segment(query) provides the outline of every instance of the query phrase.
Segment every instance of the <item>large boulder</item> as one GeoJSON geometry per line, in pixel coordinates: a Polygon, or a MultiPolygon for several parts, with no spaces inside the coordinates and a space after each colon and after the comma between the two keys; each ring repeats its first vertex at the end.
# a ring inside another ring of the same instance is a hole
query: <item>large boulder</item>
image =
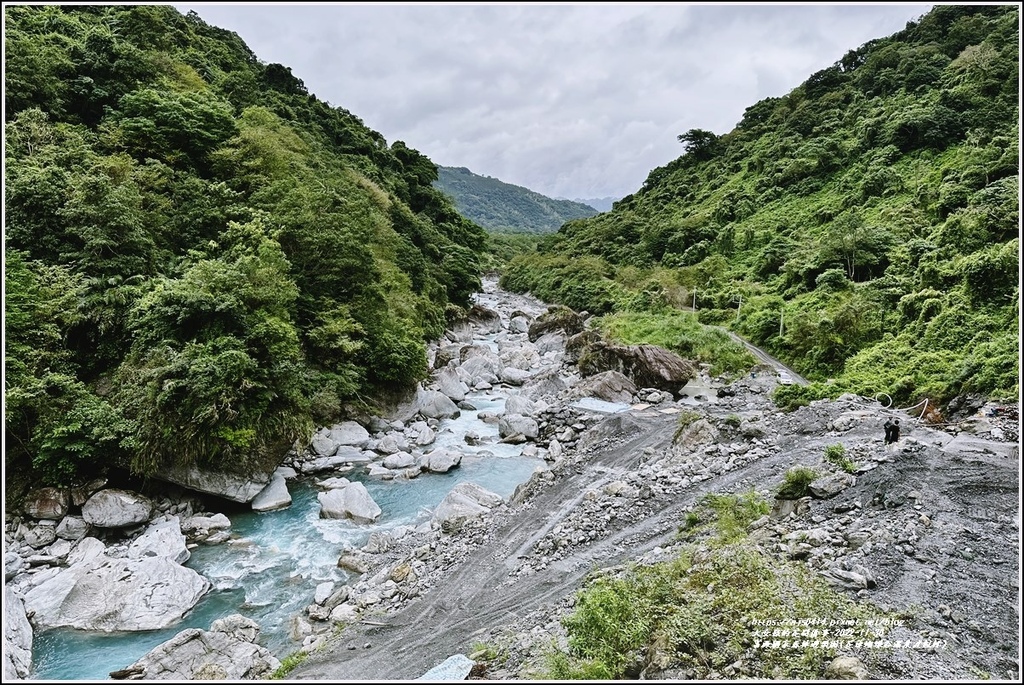
{"type": "Polygon", "coordinates": [[[316,473],[335,469],[352,464],[370,461],[373,453],[364,451],[352,446],[338,446],[334,456],[313,458],[304,460],[296,464],[299,471],[304,474],[316,473]]]}
{"type": "Polygon", "coordinates": [[[374,523],[380,516],[382,511],[369,494],[364,485],[358,482],[352,482],[342,487],[318,494],[318,499],[321,505],[320,518],[349,518],[358,523],[374,523]]]}
{"type": "Polygon", "coordinates": [[[563,332],[567,338],[584,331],[584,320],[579,314],[568,307],[561,305],[555,305],[539,316],[530,325],[528,331],[528,338],[531,342],[535,342],[547,333],[556,332],[563,332]]]}
{"type": "Polygon", "coordinates": [[[503,502],[502,498],[495,493],[489,491],[474,483],[468,482],[463,482],[456,485],[435,509],[432,520],[440,525],[443,530],[454,531],[461,527],[466,521],[483,515],[503,502]]]}
{"type": "Polygon", "coordinates": [[[457,363],[460,361],[460,356],[461,344],[449,344],[438,348],[435,354],[433,368],[438,369],[445,367],[453,360],[457,363]]]}
{"type": "Polygon", "coordinates": [[[504,413],[509,414],[518,414],[524,416],[531,416],[536,410],[536,406],[534,402],[528,398],[518,395],[510,395],[506,400],[504,408],[504,413]]]}
{"type": "Polygon", "coordinates": [[[354,421],[346,421],[341,423],[333,425],[330,430],[330,437],[340,446],[350,446],[360,448],[364,447],[369,441],[370,437],[368,431],[360,424],[354,421]]]}
{"type": "Polygon", "coordinates": [[[325,428],[320,428],[312,437],[310,444],[310,451],[315,457],[322,458],[332,457],[337,452],[339,445],[333,438],[329,429],[325,428]]]}
{"type": "Polygon", "coordinates": [[[617,371],[609,370],[583,379],[573,389],[573,395],[580,397],[594,397],[608,402],[629,403],[637,391],[637,387],[628,377],[617,371]]]}
{"type": "Polygon", "coordinates": [[[439,664],[430,669],[416,680],[431,682],[452,680],[457,681],[466,680],[471,672],[476,662],[462,654],[456,654],[449,657],[439,664]]]}
{"type": "Polygon", "coordinates": [[[499,354],[499,358],[506,367],[510,367],[526,371],[540,364],[540,354],[536,346],[531,343],[523,343],[523,344],[510,347],[504,350],[499,354]]]}
{"type": "Polygon", "coordinates": [[[522,386],[519,396],[535,401],[545,398],[553,398],[568,387],[566,381],[561,375],[558,368],[550,368],[537,373],[522,386]]]}
{"type": "Polygon", "coordinates": [[[189,517],[183,520],[180,525],[181,531],[191,541],[199,542],[208,540],[212,537],[227,538],[227,532],[231,527],[231,522],[223,513],[217,513],[210,516],[198,515],[189,517]]]}
{"type": "Polygon", "coordinates": [[[203,469],[193,465],[187,466],[167,467],[158,472],[155,477],[196,491],[214,495],[240,503],[247,503],[260,493],[270,480],[271,470],[244,475],[203,469]]]}
{"type": "Polygon", "coordinates": [[[522,315],[513,315],[509,322],[509,332],[515,334],[523,334],[528,332],[530,321],[529,317],[522,315]]]}
{"type": "Polygon", "coordinates": [[[128,558],[139,559],[149,557],[165,557],[178,564],[184,564],[190,557],[190,553],[187,548],[185,535],[181,531],[180,522],[178,516],[165,516],[164,518],[153,522],[146,530],[129,545],[128,552],[128,558]]]}
{"type": "Polygon", "coordinates": [[[57,539],[56,530],[56,522],[51,520],[42,520],[29,527],[25,534],[24,542],[31,547],[38,550],[51,544],[57,539]]]}
{"type": "Polygon", "coordinates": [[[534,375],[529,371],[509,366],[502,369],[500,376],[500,380],[504,383],[509,385],[520,386],[527,382],[534,375]]]}
{"type": "Polygon", "coordinates": [[[29,516],[37,519],[60,520],[67,514],[69,505],[69,495],[66,490],[50,487],[35,489],[27,495],[23,502],[23,511],[29,516]]]}
{"type": "Polygon", "coordinates": [[[152,515],[154,510],[153,502],[148,498],[140,494],[114,488],[101,490],[90,497],[82,507],[82,516],[87,523],[102,528],[121,528],[139,524],[148,521],[152,515]]]}
{"type": "Polygon", "coordinates": [[[829,663],[825,675],[829,678],[835,680],[853,680],[866,681],[870,679],[870,672],[858,658],[851,656],[839,656],[829,663]]]}
{"type": "Polygon", "coordinates": [[[461,412],[455,403],[448,397],[441,392],[430,390],[423,390],[417,397],[416,403],[419,413],[425,417],[438,419],[458,417],[461,412]]]}
{"type": "Polygon", "coordinates": [[[840,472],[818,478],[808,484],[808,490],[813,497],[820,499],[827,499],[835,496],[844,490],[856,484],[856,476],[845,472],[840,472]]]}
{"type": "Polygon", "coordinates": [[[25,607],[36,630],[66,627],[82,630],[111,632],[159,630],[172,625],[181,619],[211,587],[210,581],[192,569],[182,566],[167,556],[146,556],[139,558],[115,558],[93,551],[53,577],[32,588],[25,596],[25,607]]]}
{"type": "Polygon", "coordinates": [[[439,449],[435,449],[428,453],[421,456],[419,461],[419,465],[422,470],[434,473],[444,473],[449,471],[457,466],[461,463],[462,453],[453,450],[439,449]]]}
{"type": "Polygon", "coordinates": [[[91,530],[90,524],[80,517],[76,516],[65,516],[56,527],[55,533],[59,538],[73,542],[76,542],[87,536],[91,530]]]}
{"type": "Polygon", "coordinates": [[[282,509],[291,505],[292,499],[288,489],[286,479],[281,473],[275,472],[272,477],[270,483],[251,501],[251,506],[254,511],[261,512],[272,511],[282,509]]]}
{"type": "Polygon", "coordinates": [[[467,385],[474,386],[481,382],[494,383],[499,379],[503,368],[503,364],[497,355],[490,348],[478,346],[467,346],[462,349],[466,353],[460,367],[460,377],[467,378],[467,385]]]}
{"type": "Polygon", "coordinates": [[[460,402],[466,399],[466,396],[469,389],[465,383],[460,379],[458,374],[453,367],[445,367],[436,372],[435,377],[440,392],[455,402],[460,402]]]}
{"type": "Polygon", "coordinates": [[[550,352],[559,352],[564,350],[568,338],[560,332],[549,332],[541,336],[536,340],[535,344],[538,354],[544,355],[550,352]]]}
{"type": "Polygon", "coordinates": [[[470,309],[467,317],[469,321],[484,333],[498,333],[501,329],[501,318],[498,312],[478,304],[474,304],[470,309]]]}
{"type": "Polygon", "coordinates": [[[401,433],[389,433],[378,441],[374,451],[380,454],[387,455],[410,450],[410,445],[408,439],[401,433]]]}
{"type": "Polygon", "coordinates": [[[184,681],[199,680],[248,680],[265,679],[280,667],[281,662],[266,649],[256,643],[261,628],[256,622],[237,613],[213,622],[209,631],[198,629],[186,629],[153,649],[133,664],[110,674],[113,679],[155,679],[184,681]]]}
{"type": "Polygon", "coordinates": [[[517,414],[505,414],[499,420],[498,426],[499,430],[499,436],[503,438],[512,437],[517,435],[521,435],[528,439],[534,439],[538,437],[539,433],[539,429],[537,421],[529,417],[517,414]]]}
{"type": "Polygon", "coordinates": [[[470,359],[478,356],[490,360],[499,364],[497,355],[489,345],[483,344],[468,344],[461,346],[459,354],[460,362],[464,364],[470,359]]]}
{"type": "Polygon", "coordinates": [[[28,678],[32,663],[32,652],[33,632],[32,627],[27,617],[23,600],[9,587],[5,587],[4,593],[3,646],[3,678],[5,683],[28,678]]]}
{"type": "Polygon", "coordinates": [[[436,439],[436,434],[434,430],[428,426],[425,425],[418,430],[415,440],[416,446],[426,446],[432,444],[436,439]]]}
{"type": "Polygon", "coordinates": [[[565,360],[571,363],[577,363],[585,351],[588,346],[601,340],[601,336],[599,332],[595,330],[585,330],[568,338],[565,345],[565,360]]]}
{"type": "Polygon", "coordinates": [[[604,341],[599,341],[589,345],[580,359],[579,368],[583,376],[591,376],[610,370],[617,371],[630,379],[636,386],[670,391],[674,394],[685,384],[698,376],[699,370],[695,365],[676,354],[662,347],[651,345],[620,345],[604,341]]]}
{"type": "Polygon", "coordinates": [[[416,461],[412,454],[408,452],[402,451],[386,456],[382,462],[383,466],[388,469],[402,469],[412,466],[416,461]]]}

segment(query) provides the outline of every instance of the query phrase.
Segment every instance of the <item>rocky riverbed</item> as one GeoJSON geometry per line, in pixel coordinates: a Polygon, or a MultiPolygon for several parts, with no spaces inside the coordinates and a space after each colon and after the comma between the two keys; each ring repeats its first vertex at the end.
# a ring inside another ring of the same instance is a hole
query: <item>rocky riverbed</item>
{"type": "MultiPolygon", "coordinates": [[[[467,481],[459,484],[421,522],[381,531],[337,559],[347,582],[324,582],[290,624],[294,650],[309,655],[288,678],[362,681],[416,678],[442,662],[462,676],[517,680],[537,673],[548,645],[567,642],[561,619],[572,610],[574,593],[596,568],[614,574],[629,562],[652,563],[673,555],[680,523],[705,493],[755,490],[771,500],[787,469],[804,464],[821,472],[810,497],[782,501],[749,534],[778,557],[805,564],[849,596],[905,618],[893,635],[918,648],[851,651],[866,674],[879,679],[1009,677],[1019,672],[1019,457],[1017,408],[966,403],[945,425],[932,426],[854,395],[783,414],[768,399],[778,377],[767,368],[731,383],[708,377],[705,370],[656,348],[608,346],[596,340],[581,315],[504,292],[488,280],[468,319],[428,351],[432,377],[404,403],[319,430],[310,445],[294,451],[257,487],[240,487],[258,512],[290,506],[289,482],[302,478],[316,484],[322,515],[373,524],[382,511],[353,473],[393,481],[451,472],[467,457],[514,453],[545,464],[507,498],[467,481]],[[895,446],[883,445],[881,424],[891,414],[903,418],[904,436],[895,446]],[[841,444],[856,467],[850,474],[823,460],[825,447],[841,444]],[[581,374],[578,361],[585,349],[603,365],[581,374]],[[501,660],[474,647],[500,645],[501,660]],[[482,408],[481,397],[500,398],[493,409],[482,408]]],[[[208,588],[208,581],[184,565],[197,545],[231,544],[231,521],[185,488],[172,488],[152,497],[96,483],[75,493],[39,492],[20,516],[8,516],[5,548],[5,679],[31,677],[32,633],[63,624],[93,630],[140,630],[180,619],[208,588]]],[[[111,665],[115,678],[258,678],[268,676],[283,659],[260,645],[260,625],[241,616],[229,616],[204,629],[187,629],[134,663],[111,665]]],[[[644,677],[683,677],[667,659],[644,677]]]]}

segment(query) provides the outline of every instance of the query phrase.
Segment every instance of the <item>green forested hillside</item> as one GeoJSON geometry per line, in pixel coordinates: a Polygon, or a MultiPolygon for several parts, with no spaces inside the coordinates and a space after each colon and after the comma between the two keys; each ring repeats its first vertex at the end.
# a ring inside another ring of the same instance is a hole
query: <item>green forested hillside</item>
{"type": "Polygon", "coordinates": [[[145,474],[168,462],[241,470],[281,456],[294,440],[308,436],[313,423],[341,415],[343,403],[411,384],[425,375],[425,340],[441,335],[447,319],[479,288],[479,260],[487,236],[433,187],[437,165],[400,141],[389,144],[350,112],[317,99],[283,64],[263,64],[236,35],[166,6],[50,6],[6,6],[5,456],[8,474],[33,468],[43,479],[66,483],[117,466],[145,474]]]}
{"type": "Polygon", "coordinates": [[[463,167],[439,167],[438,179],[433,185],[450,197],[463,215],[488,230],[502,232],[550,233],[558,230],[566,221],[594,216],[599,213],[594,208],[568,200],[556,200],[523,187],[505,183],[497,179],[478,175],[463,167]]]}
{"type": "Polygon", "coordinates": [[[701,322],[724,324],[771,351],[815,383],[782,389],[793,403],[850,390],[869,396],[887,392],[898,402],[944,402],[963,393],[1015,398],[1019,390],[1019,9],[1015,6],[940,5],[899,33],[861,45],[784,96],[750,105],[735,130],[723,135],[697,129],[680,134],[684,154],[651,173],[641,189],[598,217],[569,222],[536,253],[515,258],[502,280],[507,287],[603,314],[624,325],[642,314],[695,305],[701,322]]]}

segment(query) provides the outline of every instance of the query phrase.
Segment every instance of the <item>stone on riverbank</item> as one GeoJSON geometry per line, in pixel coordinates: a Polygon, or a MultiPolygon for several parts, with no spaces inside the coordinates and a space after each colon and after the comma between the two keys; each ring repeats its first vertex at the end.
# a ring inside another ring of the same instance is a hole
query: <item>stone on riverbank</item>
{"type": "Polygon", "coordinates": [[[27,678],[32,664],[32,646],[33,634],[32,627],[26,615],[25,607],[21,598],[9,588],[5,588],[4,599],[3,674],[4,683],[27,678]]]}
{"type": "Polygon", "coordinates": [[[82,516],[87,523],[102,528],[120,528],[134,525],[148,521],[154,510],[153,502],[148,498],[133,492],[113,488],[97,491],[82,507],[82,516]]]}
{"type": "Polygon", "coordinates": [[[213,622],[209,631],[198,629],[187,629],[156,647],[132,665],[110,674],[113,679],[209,680],[243,680],[264,679],[280,667],[281,662],[264,647],[256,644],[260,629],[257,622],[237,614],[213,622]]]}
{"type": "Polygon", "coordinates": [[[463,482],[456,485],[435,509],[432,520],[441,526],[442,530],[455,532],[468,520],[485,514],[504,501],[500,496],[472,482],[463,482]]]}
{"type": "Polygon", "coordinates": [[[27,495],[23,504],[23,510],[27,515],[37,519],[59,520],[67,514],[69,503],[69,496],[67,491],[51,487],[36,489],[27,495]]]}
{"type": "Polygon", "coordinates": [[[104,632],[158,630],[172,625],[183,617],[211,587],[210,581],[191,569],[182,566],[169,557],[151,556],[134,559],[114,558],[100,552],[75,563],[52,578],[31,589],[25,596],[25,607],[36,630],[64,627],[104,632]]]}

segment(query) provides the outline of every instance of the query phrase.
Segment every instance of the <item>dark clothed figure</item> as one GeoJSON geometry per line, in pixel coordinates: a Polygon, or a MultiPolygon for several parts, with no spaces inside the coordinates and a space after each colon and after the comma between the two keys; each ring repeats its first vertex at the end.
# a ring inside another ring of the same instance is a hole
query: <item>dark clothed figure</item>
{"type": "Polygon", "coordinates": [[[890,419],[884,424],[885,434],[885,444],[887,445],[895,443],[899,440],[900,432],[900,423],[898,418],[894,420],[890,419]]]}

